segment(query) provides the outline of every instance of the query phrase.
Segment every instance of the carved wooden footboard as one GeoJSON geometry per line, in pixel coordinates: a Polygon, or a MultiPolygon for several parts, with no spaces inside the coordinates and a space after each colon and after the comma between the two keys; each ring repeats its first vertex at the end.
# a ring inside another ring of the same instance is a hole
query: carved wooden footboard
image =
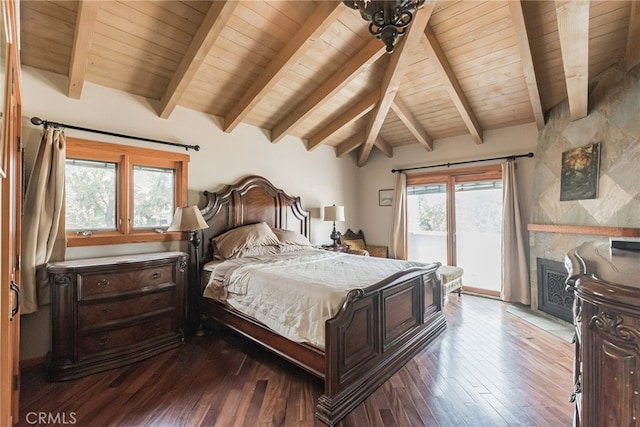
{"type": "MultiPolygon", "coordinates": [[[[309,345],[288,340],[257,321],[221,303],[201,297],[201,289],[195,288],[195,299],[201,302],[189,308],[192,312],[199,309],[203,325],[208,326],[217,323],[227,326],[292,363],[323,379],[325,384],[324,394],[317,400],[316,417],[331,426],[339,421],[400,368],[446,327],[442,311],[440,281],[435,273],[440,264],[435,263],[425,267],[416,267],[398,273],[370,287],[350,292],[337,315],[326,322],[324,351],[309,345]]],[[[212,237],[238,226],[263,221],[273,227],[298,231],[308,237],[310,233],[309,214],[302,208],[299,198],[289,196],[261,177],[250,176],[218,193],[204,192],[208,202],[201,212],[210,227],[204,231],[204,242],[208,243],[212,237]]],[[[204,244],[197,258],[204,261],[193,268],[201,268],[203,263],[213,258],[210,244],[204,244]]]]}
{"type": "Polygon", "coordinates": [[[326,322],[325,375],[325,392],[319,399],[315,416],[329,425],[335,424],[373,392],[446,327],[441,305],[441,286],[436,275],[437,263],[427,268],[417,268],[397,274],[369,289],[351,291],[339,314],[326,322]]]}

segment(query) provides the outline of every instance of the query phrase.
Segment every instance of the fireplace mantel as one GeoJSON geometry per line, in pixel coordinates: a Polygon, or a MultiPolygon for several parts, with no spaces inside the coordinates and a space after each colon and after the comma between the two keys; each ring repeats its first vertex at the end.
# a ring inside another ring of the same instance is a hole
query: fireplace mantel
{"type": "Polygon", "coordinates": [[[527,229],[529,231],[555,233],[573,234],[594,235],[614,237],[640,237],[640,228],[628,227],[589,226],[581,225],[547,224],[528,224],[527,229]]]}

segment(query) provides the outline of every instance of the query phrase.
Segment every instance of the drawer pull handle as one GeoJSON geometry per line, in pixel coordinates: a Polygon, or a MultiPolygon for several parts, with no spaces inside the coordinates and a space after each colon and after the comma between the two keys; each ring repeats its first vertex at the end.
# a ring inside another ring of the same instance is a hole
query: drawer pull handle
{"type": "Polygon", "coordinates": [[[157,320],[154,324],[154,328],[156,331],[160,329],[161,327],[161,323],[158,321],[157,320]]]}
{"type": "Polygon", "coordinates": [[[152,300],[152,305],[158,305],[160,303],[160,299],[158,298],[156,298],[152,300]]]}
{"type": "Polygon", "coordinates": [[[159,279],[162,275],[162,274],[158,272],[154,272],[152,275],[152,279],[157,280],[155,279],[159,279]]]}
{"type": "Polygon", "coordinates": [[[104,314],[106,314],[110,313],[110,309],[108,308],[104,308],[100,311],[104,314]]]}
{"type": "Polygon", "coordinates": [[[110,281],[108,279],[104,278],[97,282],[97,286],[103,287],[101,286],[106,286],[110,285],[110,281]]]}
{"type": "Polygon", "coordinates": [[[104,346],[108,344],[109,342],[109,338],[106,336],[102,336],[98,343],[100,346],[104,346]]]}

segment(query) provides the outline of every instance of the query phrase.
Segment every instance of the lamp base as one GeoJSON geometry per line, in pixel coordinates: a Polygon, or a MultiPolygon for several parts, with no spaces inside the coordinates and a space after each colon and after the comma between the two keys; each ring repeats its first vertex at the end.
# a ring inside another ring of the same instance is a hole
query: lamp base
{"type": "Polygon", "coordinates": [[[333,243],[332,247],[336,247],[339,245],[338,242],[340,239],[340,233],[338,232],[337,231],[335,227],[335,220],[333,223],[333,229],[331,234],[330,235],[331,240],[332,238],[333,243]]]}
{"type": "Polygon", "coordinates": [[[204,336],[210,332],[202,326],[200,302],[200,298],[202,298],[202,290],[200,280],[199,246],[201,241],[199,230],[193,230],[191,236],[191,242],[193,247],[195,263],[194,279],[190,284],[190,288],[187,310],[187,329],[188,335],[195,336],[204,336]]]}

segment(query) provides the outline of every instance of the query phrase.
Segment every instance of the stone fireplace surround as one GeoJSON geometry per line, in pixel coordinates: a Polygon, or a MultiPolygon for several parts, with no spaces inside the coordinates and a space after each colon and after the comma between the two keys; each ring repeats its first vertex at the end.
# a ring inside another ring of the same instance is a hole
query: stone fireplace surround
{"type": "Polygon", "coordinates": [[[621,61],[590,81],[589,112],[587,117],[572,122],[569,116],[569,108],[567,100],[552,108],[547,114],[545,127],[539,131],[535,159],[533,198],[528,226],[529,236],[529,263],[531,294],[531,309],[538,310],[537,258],[563,262],[568,251],[586,241],[608,242],[610,237],[629,236],[640,236],[640,167],[640,101],[640,65],[626,72],[625,63],[621,61]],[[561,157],[563,152],[581,146],[599,142],[601,146],[598,199],[560,202],[561,157]]]}
{"type": "Polygon", "coordinates": [[[565,256],[568,251],[587,241],[608,242],[611,237],[640,237],[640,228],[626,227],[590,226],[585,227],[577,226],[528,224],[530,240],[530,249],[533,259],[533,271],[531,271],[531,309],[539,310],[538,291],[538,259],[550,260],[564,263],[565,256]]]}

